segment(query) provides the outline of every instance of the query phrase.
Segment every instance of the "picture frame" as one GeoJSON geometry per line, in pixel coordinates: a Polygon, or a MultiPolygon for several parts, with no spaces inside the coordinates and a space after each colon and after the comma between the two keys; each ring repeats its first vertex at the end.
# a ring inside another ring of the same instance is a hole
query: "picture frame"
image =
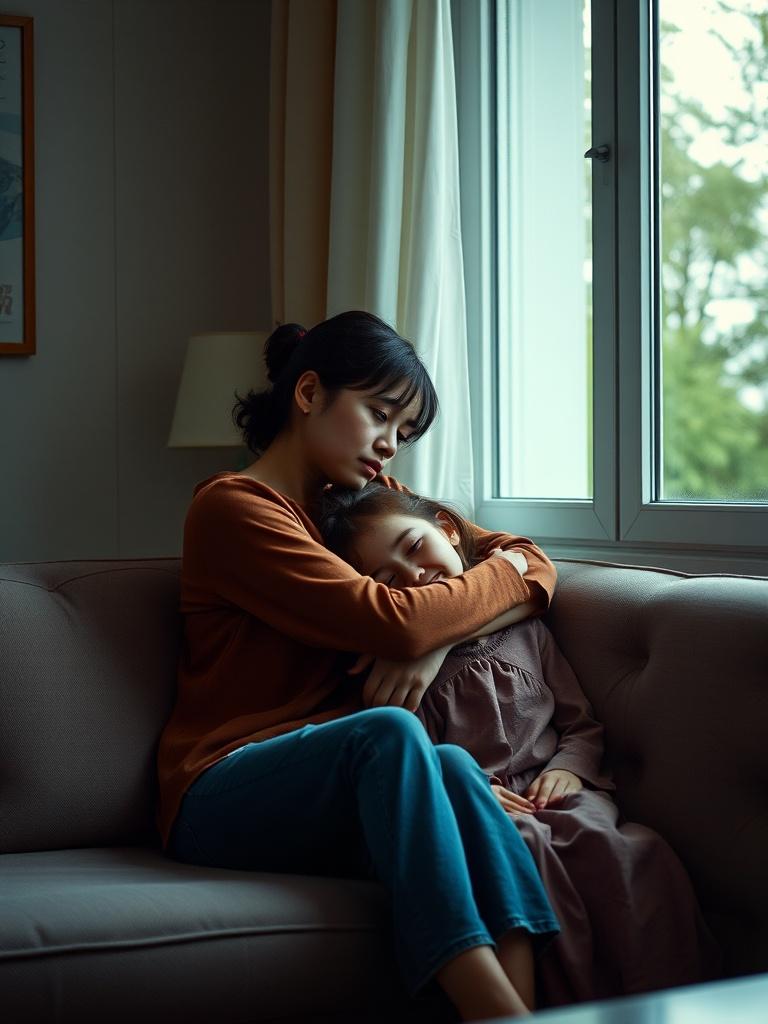
{"type": "Polygon", "coordinates": [[[26,356],[35,354],[34,173],[33,35],[33,18],[0,13],[0,355],[26,356]]]}

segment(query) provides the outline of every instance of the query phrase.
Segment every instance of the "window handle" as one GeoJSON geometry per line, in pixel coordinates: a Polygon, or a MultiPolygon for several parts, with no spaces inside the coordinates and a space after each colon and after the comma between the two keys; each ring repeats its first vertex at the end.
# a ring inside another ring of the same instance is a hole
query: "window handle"
{"type": "Polygon", "coordinates": [[[585,158],[595,159],[603,163],[608,162],[610,155],[610,149],[608,145],[601,145],[597,147],[591,147],[584,155],[585,158]]]}

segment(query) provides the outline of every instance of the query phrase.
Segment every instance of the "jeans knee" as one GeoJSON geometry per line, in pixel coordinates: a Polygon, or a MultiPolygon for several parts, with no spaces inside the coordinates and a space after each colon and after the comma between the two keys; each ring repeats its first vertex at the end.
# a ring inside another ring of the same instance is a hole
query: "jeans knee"
{"type": "Polygon", "coordinates": [[[426,737],[426,731],[417,717],[411,712],[400,706],[387,706],[383,707],[372,708],[360,713],[360,724],[364,725],[366,732],[384,736],[392,734],[405,734],[412,733],[426,737]]]}
{"type": "Polygon", "coordinates": [[[358,714],[357,733],[373,743],[377,749],[394,748],[400,749],[405,748],[412,749],[421,747],[431,753],[434,749],[424,728],[420,721],[412,712],[397,706],[373,708],[358,714]]]}
{"type": "Polygon", "coordinates": [[[444,780],[448,783],[450,779],[456,777],[465,778],[472,772],[483,774],[475,758],[464,748],[456,744],[438,744],[435,748],[441,764],[444,780]]]}

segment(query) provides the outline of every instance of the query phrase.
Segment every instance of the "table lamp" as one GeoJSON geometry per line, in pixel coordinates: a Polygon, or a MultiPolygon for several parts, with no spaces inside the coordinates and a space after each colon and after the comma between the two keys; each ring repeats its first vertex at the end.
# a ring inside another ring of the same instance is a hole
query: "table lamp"
{"type": "Polygon", "coordinates": [[[189,338],[167,446],[172,448],[193,447],[234,447],[243,445],[242,435],[232,420],[232,410],[236,400],[235,392],[244,397],[249,390],[263,390],[267,385],[264,348],[268,333],[260,331],[214,332],[197,334],[189,338]]]}

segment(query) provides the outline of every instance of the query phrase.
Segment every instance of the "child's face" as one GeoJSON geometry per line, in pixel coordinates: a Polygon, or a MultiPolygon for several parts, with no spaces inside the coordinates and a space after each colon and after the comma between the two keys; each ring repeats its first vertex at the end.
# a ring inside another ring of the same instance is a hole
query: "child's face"
{"type": "Polygon", "coordinates": [[[373,519],[370,527],[355,539],[356,566],[361,573],[394,588],[425,585],[443,578],[448,578],[461,574],[464,570],[458,551],[459,535],[448,517],[442,518],[438,526],[412,515],[392,514],[373,519]]]}

